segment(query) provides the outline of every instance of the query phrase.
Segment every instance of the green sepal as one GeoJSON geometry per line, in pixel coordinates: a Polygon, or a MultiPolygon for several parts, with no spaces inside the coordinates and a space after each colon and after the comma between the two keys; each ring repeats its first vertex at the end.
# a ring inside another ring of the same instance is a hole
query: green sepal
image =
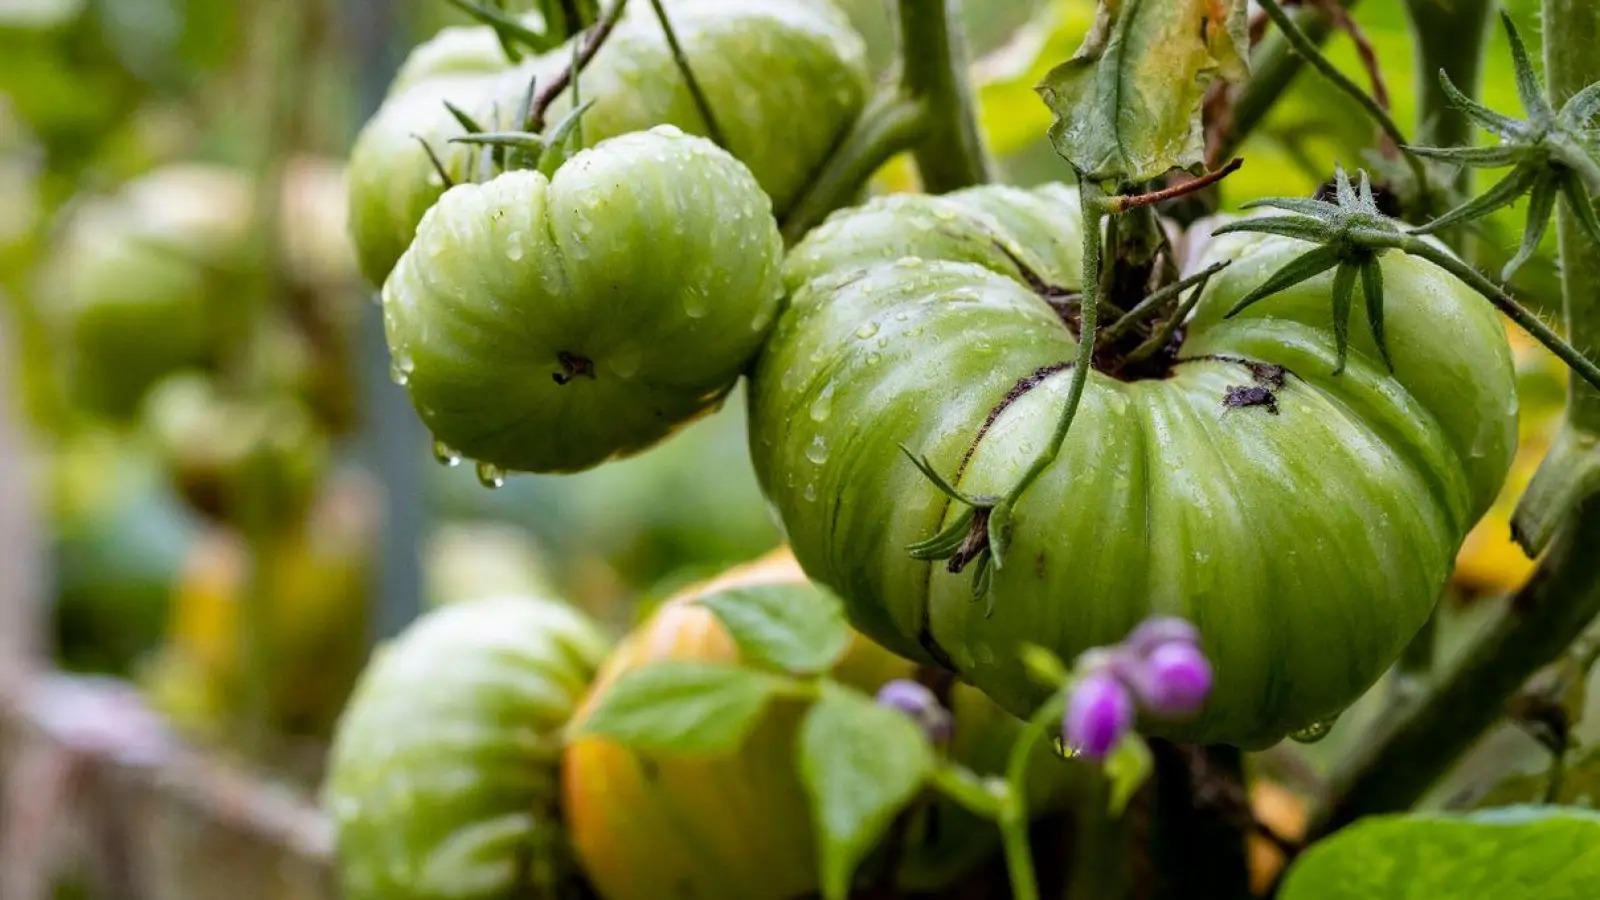
{"type": "Polygon", "coordinates": [[[1535,186],[1543,173],[1543,166],[1525,163],[1481,195],[1465,202],[1428,223],[1409,229],[1412,234],[1428,234],[1486,216],[1512,203],[1535,186]]]}
{"type": "Polygon", "coordinates": [[[579,125],[581,118],[594,104],[595,100],[588,100],[571,110],[553,126],[545,139],[546,147],[538,162],[538,170],[548,177],[554,176],[555,171],[573,154],[568,152],[567,143],[579,125]]]}
{"type": "Polygon", "coordinates": [[[493,30],[508,58],[513,62],[521,62],[523,48],[536,54],[544,52],[556,44],[550,36],[534,31],[505,11],[473,0],[447,0],[450,4],[470,17],[493,30]]]}
{"type": "Polygon", "coordinates": [[[1538,249],[1548,228],[1553,213],[1558,191],[1565,178],[1546,171],[1535,183],[1530,191],[1524,233],[1519,249],[1503,268],[1501,274],[1502,281],[1509,282],[1517,270],[1530,259],[1538,249]]]}
{"type": "Polygon", "coordinates": [[[1232,318],[1247,308],[1266,298],[1319,275],[1339,265],[1342,259],[1341,248],[1334,246],[1324,245],[1315,247],[1286,264],[1239,301],[1225,314],[1225,318],[1232,318]]]}
{"type": "Polygon", "coordinates": [[[1384,326],[1384,284],[1381,261],[1374,255],[1361,264],[1360,268],[1368,322],[1379,354],[1389,372],[1394,372],[1394,365],[1387,344],[1384,326]]]}
{"type": "Polygon", "coordinates": [[[1332,374],[1339,375],[1344,371],[1347,362],[1349,341],[1349,320],[1353,305],[1354,292],[1358,266],[1345,262],[1338,265],[1335,271],[1332,288],[1332,317],[1336,348],[1336,364],[1332,374]]]}

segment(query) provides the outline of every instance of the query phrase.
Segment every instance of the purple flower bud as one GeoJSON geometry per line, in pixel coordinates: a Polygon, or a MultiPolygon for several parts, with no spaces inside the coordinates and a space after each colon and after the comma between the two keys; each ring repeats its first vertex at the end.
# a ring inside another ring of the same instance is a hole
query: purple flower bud
{"type": "Polygon", "coordinates": [[[1131,632],[1123,642],[1123,646],[1138,657],[1147,657],[1159,647],[1174,643],[1200,646],[1200,636],[1197,628],[1185,619],[1174,617],[1153,617],[1145,620],[1131,632]]]}
{"type": "Polygon", "coordinates": [[[1133,683],[1142,707],[1153,716],[1168,719],[1183,719],[1192,717],[1200,711],[1212,687],[1213,677],[1211,666],[1198,647],[1190,643],[1172,642],[1157,647],[1146,657],[1133,683]]]}
{"type": "Polygon", "coordinates": [[[879,704],[899,711],[910,717],[934,743],[941,743],[949,739],[954,728],[951,715],[927,687],[915,681],[904,679],[897,679],[887,683],[880,689],[876,699],[879,704]]]}
{"type": "Polygon", "coordinates": [[[1072,691],[1063,723],[1063,740],[1068,747],[1085,757],[1096,760],[1105,758],[1132,728],[1135,714],[1133,700],[1124,684],[1112,672],[1103,670],[1087,674],[1072,691]]]}

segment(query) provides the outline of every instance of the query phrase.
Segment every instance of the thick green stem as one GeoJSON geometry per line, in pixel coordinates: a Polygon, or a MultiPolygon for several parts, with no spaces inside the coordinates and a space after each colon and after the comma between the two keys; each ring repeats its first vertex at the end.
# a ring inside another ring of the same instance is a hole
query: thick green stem
{"type": "MultiPolygon", "coordinates": [[[[1545,0],[1543,8],[1546,76],[1551,100],[1557,109],[1581,89],[1600,80],[1600,5],[1594,0],[1545,0]]],[[[1596,245],[1563,203],[1557,214],[1564,289],[1564,309],[1570,342],[1587,351],[1600,351],[1600,245],[1596,245]]],[[[1571,384],[1568,424],[1587,435],[1600,435],[1600,391],[1574,378],[1571,384]]]]}
{"type": "MultiPolygon", "coordinates": [[[[1305,68],[1306,58],[1294,50],[1284,33],[1276,31],[1264,37],[1252,55],[1250,78],[1234,101],[1223,133],[1208,153],[1209,161],[1214,165],[1233,156],[1259,126],[1305,68]]],[[[1327,41],[1335,26],[1334,18],[1326,10],[1313,6],[1296,10],[1293,14],[1301,32],[1314,45],[1319,46],[1327,41]]],[[[1344,5],[1347,9],[1355,6],[1358,0],[1345,0],[1344,5]]]]}
{"type": "Polygon", "coordinates": [[[857,120],[785,218],[782,229],[786,241],[792,245],[833,211],[849,203],[875,171],[896,155],[914,147],[925,135],[928,118],[923,104],[892,89],[874,99],[857,120]]]}
{"type": "MultiPolygon", "coordinates": [[[[1457,662],[1416,702],[1383,722],[1330,779],[1330,795],[1312,820],[1312,837],[1322,836],[1364,815],[1402,809],[1418,800],[1501,715],[1506,701],[1535,673],[1561,656],[1600,615],[1600,566],[1594,565],[1594,548],[1600,545],[1600,495],[1592,491],[1572,504],[1530,581],[1460,655],[1457,662]]],[[[1543,0],[1547,76],[1557,106],[1590,82],[1600,81],[1600,5],[1590,0],[1543,0]]],[[[1562,216],[1561,243],[1568,332],[1574,342],[1589,349],[1600,345],[1600,249],[1590,244],[1579,226],[1562,216]]],[[[1568,429],[1582,430],[1600,428],[1600,392],[1574,369],[1568,413],[1568,429]]]]}
{"type": "Polygon", "coordinates": [[[1071,900],[1121,900],[1132,895],[1134,888],[1133,869],[1130,848],[1133,837],[1127,811],[1120,815],[1111,813],[1112,783],[1103,773],[1095,773],[1073,805],[1073,861],[1065,896],[1071,900]]]}
{"type": "Polygon", "coordinates": [[[992,166],[979,129],[968,73],[969,59],[957,14],[957,4],[948,0],[900,0],[898,8],[903,88],[908,95],[925,103],[928,116],[926,135],[913,153],[924,190],[930,193],[943,193],[993,180],[992,166]]]}
{"type": "Polygon", "coordinates": [[[1006,773],[1007,793],[999,809],[997,821],[1001,829],[1005,856],[1014,900],[1040,900],[1038,881],[1033,861],[1029,831],[1030,815],[1027,804],[1028,773],[1038,748],[1053,729],[1059,728],[1070,686],[1061,689],[1037,709],[1011,748],[1006,773]]]}
{"type": "MultiPolygon", "coordinates": [[[[1439,78],[1442,70],[1467,98],[1479,98],[1484,56],[1494,0],[1406,0],[1416,61],[1415,88],[1417,101],[1416,144],[1434,147],[1469,147],[1475,144],[1475,127],[1468,116],[1448,97],[1439,78]]],[[[1473,178],[1472,168],[1461,166],[1448,185],[1451,206],[1470,195],[1473,178]]],[[[1457,228],[1440,235],[1448,244],[1471,263],[1471,243],[1466,230],[1457,228]]]]}
{"type": "MultiPolygon", "coordinates": [[[[1409,254],[1421,257],[1441,267],[1491,301],[1499,310],[1563,361],[1572,370],[1574,382],[1587,382],[1586,389],[1592,392],[1600,389],[1600,366],[1577,350],[1572,342],[1564,339],[1503,289],[1481,273],[1452,254],[1419,237],[1403,237],[1395,244],[1409,254]]],[[[1593,297],[1584,297],[1581,301],[1594,304],[1593,312],[1600,313],[1600,303],[1593,297]]]]}

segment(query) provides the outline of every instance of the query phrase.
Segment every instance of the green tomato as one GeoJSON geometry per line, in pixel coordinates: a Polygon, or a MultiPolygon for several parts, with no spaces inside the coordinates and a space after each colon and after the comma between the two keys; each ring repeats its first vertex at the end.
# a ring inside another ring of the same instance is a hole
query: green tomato
{"type": "Polygon", "coordinates": [[[51,300],[54,323],[67,343],[75,392],[87,407],[118,418],[133,413],[146,390],[160,378],[180,368],[206,364],[214,349],[218,296],[240,269],[249,221],[250,182],[230,170],[199,165],[176,165],[150,173],[109,196],[88,198],[71,217],[44,276],[42,295],[51,300]]]}
{"type": "MultiPolygon", "coordinates": [[[[868,83],[863,44],[846,19],[828,0],[776,3],[765,0],[670,0],[666,5],[675,31],[730,150],[751,169],[780,215],[796,200],[817,167],[864,106],[868,83]]],[[[542,85],[571,65],[570,44],[499,72],[477,70],[477,65],[450,64],[447,73],[417,80],[409,75],[362,130],[351,155],[351,229],[364,272],[373,283],[381,283],[411,240],[422,215],[446,189],[417,139],[422,138],[438,154],[454,182],[484,180],[498,172],[490,155],[479,148],[449,142],[464,131],[443,104],[448,100],[490,130],[517,130],[530,79],[542,85]]],[[[708,132],[648,2],[633,5],[579,78],[582,98],[594,104],[582,118],[585,145],[666,123],[700,136],[708,132]]],[[[406,69],[445,71],[416,59],[443,52],[425,44],[406,69]]],[[[559,97],[546,118],[557,122],[571,107],[570,92],[559,97]]],[[[479,39],[492,39],[485,28],[479,39]]]]}
{"type": "Polygon", "coordinates": [[[484,900],[532,896],[518,874],[537,879],[559,860],[556,810],[559,803],[560,730],[582,698],[609,645],[587,618],[560,601],[528,596],[507,596],[451,604],[432,610],[373,658],[343,715],[334,740],[323,800],[336,825],[342,895],[352,900],[484,900]]]}
{"type": "Polygon", "coordinates": [[[650,446],[687,421],[718,407],[764,338],[779,304],[782,243],[765,194],[742,164],[708,141],[665,126],[612,139],[573,157],[550,179],[534,171],[509,171],[484,184],[454,187],[427,214],[383,291],[386,330],[396,372],[435,438],[456,452],[505,471],[577,471],[650,446]]]}
{"type": "Polygon", "coordinates": [[[1078,284],[1081,222],[1074,193],[1058,185],[1027,192],[1002,187],[880,201],[836,216],[797,247],[785,268],[791,300],[758,364],[751,391],[751,448],[759,477],[807,573],[848,599],[856,626],[897,652],[946,666],[1017,714],[1027,714],[1045,697],[1017,658],[1022,642],[1037,643],[1070,660],[1091,646],[1114,643],[1151,613],[1177,614],[1197,623],[1216,670],[1215,690],[1204,712],[1192,722],[1145,722],[1147,730],[1178,739],[1259,747],[1339,713],[1380,677],[1431,611],[1466,532],[1497,495],[1515,447],[1517,403],[1512,362],[1502,327],[1488,305],[1433,265],[1394,253],[1383,257],[1393,374],[1384,369],[1368,328],[1355,327],[1350,366],[1336,376],[1329,276],[1312,280],[1226,320],[1224,312],[1306,246],[1288,239],[1230,236],[1212,241],[1197,265],[1231,259],[1200,299],[1175,362],[1161,377],[1125,381],[1091,372],[1080,410],[1059,456],[1015,506],[1005,564],[993,575],[992,616],[972,595],[972,575],[910,558],[906,547],[939,531],[960,513],[903,455],[900,444],[921,454],[968,495],[1004,495],[1048,443],[1063,407],[1077,347],[1073,331],[1018,271],[1017,259],[1048,284],[1071,290],[1078,284]]]}

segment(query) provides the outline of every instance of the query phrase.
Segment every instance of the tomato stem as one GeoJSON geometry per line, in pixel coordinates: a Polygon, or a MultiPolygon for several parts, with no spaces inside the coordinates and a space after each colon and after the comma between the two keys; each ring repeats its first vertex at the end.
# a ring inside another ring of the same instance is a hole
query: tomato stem
{"type": "Polygon", "coordinates": [[[963,32],[955,17],[957,4],[944,0],[901,0],[897,3],[900,37],[901,81],[906,94],[925,103],[928,118],[926,134],[913,152],[924,191],[931,193],[942,193],[991,181],[993,172],[978,124],[968,71],[969,61],[963,32]]]}
{"type": "MultiPolygon", "coordinates": [[[[1210,165],[1233,156],[1285,94],[1306,65],[1306,58],[1293,48],[1283,33],[1266,36],[1252,55],[1251,66],[1252,75],[1223,117],[1224,121],[1214,126],[1205,157],[1210,165]]],[[[1323,6],[1301,7],[1294,15],[1301,34],[1314,46],[1322,45],[1333,32],[1335,24],[1333,16],[1323,6]]],[[[1358,0],[1347,0],[1342,4],[1348,9],[1355,6],[1358,0]]]]}
{"type": "Polygon", "coordinates": [[[916,145],[927,134],[928,120],[925,104],[907,96],[897,88],[890,88],[873,98],[789,212],[781,228],[787,244],[793,245],[834,210],[848,203],[875,172],[890,159],[916,145]]]}
{"type": "Polygon", "coordinates": [[[729,150],[725,136],[718,124],[712,108],[686,57],[661,0],[650,0],[655,15],[663,30],[675,63],[681,74],[707,129],[707,136],[720,147],[729,150]]]}
{"type": "Polygon", "coordinates": [[[1406,253],[1425,259],[1444,269],[1488,299],[1505,315],[1569,366],[1576,378],[1580,378],[1595,390],[1600,392],[1600,366],[1585,356],[1548,326],[1534,313],[1522,305],[1503,288],[1451,253],[1419,237],[1407,236],[1399,239],[1396,245],[1406,253]]]}
{"type": "Polygon", "coordinates": [[[1083,226],[1083,266],[1078,351],[1066,402],[1052,435],[1043,450],[997,507],[1007,512],[1001,514],[1003,520],[1019,498],[1056,459],[1077,413],[1085,387],[1088,373],[1093,367],[1102,263],[1102,221],[1106,214],[1107,197],[1099,185],[1089,179],[1081,179],[1080,186],[1083,226]]]}
{"type": "Polygon", "coordinates": [[[1259,0],[1260,6],[1278,27],[1293,48],[1338,89],[1356,101],[1390,141],[1400,148],[1402,156],[1425,197],[1428,192],[1429,174],[1421,159],[1404,148],[1409,142],[1388,111],[1369,94],[1336,67],[1321,52],[1318,46],[1299,27],[1276,0],[1259,0]]]}
{"type": "Polygon", "coordinates": [[[610,9],[580,38],[573,64],[561,70],[534,95],[527,114],[529,124],[528,131],[541,132],[545,125],[545,116],[549,108],[559,96],[571,86],[571,82],[589,64],[615,28],[626,8],[628,0],[615,0],[610,9]]]}

